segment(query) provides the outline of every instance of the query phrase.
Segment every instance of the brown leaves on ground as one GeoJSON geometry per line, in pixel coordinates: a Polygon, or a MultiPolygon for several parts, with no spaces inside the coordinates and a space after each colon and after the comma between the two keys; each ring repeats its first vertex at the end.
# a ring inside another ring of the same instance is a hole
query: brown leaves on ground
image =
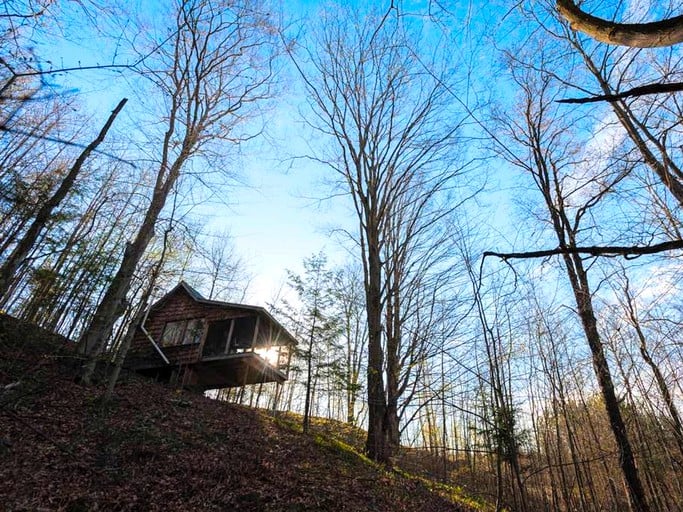
{"type": "Polygon", "coordinates": [[[181,392],[137,378],[129,378],[117,388],[115,402],[105,407],[101,403],[102,388],[79,386],[72,381],[74,355],[68,345],[28,326],[1,316],[0,325],[0,508],[7,510],[54,510],[77,511],[116,510],[365,511],[449,511],[465,509],[431,491],[424,482],[394,474],[371,464],[350,449],[344,449],[320,436],[305,436],[290,426],[291,418],[277,418],[260,411],[181,392]]]}

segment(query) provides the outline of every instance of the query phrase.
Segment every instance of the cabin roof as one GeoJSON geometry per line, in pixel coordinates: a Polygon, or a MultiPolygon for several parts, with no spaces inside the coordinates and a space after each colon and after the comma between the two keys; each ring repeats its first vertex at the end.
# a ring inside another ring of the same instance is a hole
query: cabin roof
{"type": "Polygon", "coordinates": [[[192,299],[199,304],[233,310],[241,310],[254,313],[265,318],[283,332],[288,345],[297,345],[298,343],[295,337],[270,314],[265,308],[258,306],[226,302],[214,300],[206,299],[195,289],[182,279],[176,286],[150,307],[151,310],[158,310],[171,297],[182,290],[192,299]]]}

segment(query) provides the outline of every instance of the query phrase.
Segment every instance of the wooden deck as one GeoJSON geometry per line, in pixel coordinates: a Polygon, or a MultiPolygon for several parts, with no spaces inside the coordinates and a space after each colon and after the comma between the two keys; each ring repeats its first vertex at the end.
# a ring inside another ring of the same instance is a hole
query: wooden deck
{"type": "Polygon", "coordinates": [[[234,387],[250,384],[273,382],[283,383],[287,378],[285,374],[270,364],[258,354],[251,352],[230,354],[205,358],[191,365],[193,376],[192,380],[188,383],[188,387],[204,390],[234,387]]]}

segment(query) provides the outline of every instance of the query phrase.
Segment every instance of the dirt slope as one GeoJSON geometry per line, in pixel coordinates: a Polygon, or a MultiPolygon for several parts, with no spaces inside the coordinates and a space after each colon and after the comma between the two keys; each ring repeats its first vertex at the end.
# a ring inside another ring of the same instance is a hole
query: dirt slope
{"type": "Polygon", "coordinates": [[[75,356],[66,342],[3,315],[0,319],[0,510],[62,510],[73,511],[108,510],[371,511],[441,511],[472,510],[446,488],[437,489],[427,482],[388,472],[368,462],[349,447],[324,434],[305,436],[292,427],[290,416],[272,417],[265,412],[219,402],[131,377],[118,388],[115,401],[105,408],[100,401],[102,388],[77,386],[72,379],[75,356]]]}

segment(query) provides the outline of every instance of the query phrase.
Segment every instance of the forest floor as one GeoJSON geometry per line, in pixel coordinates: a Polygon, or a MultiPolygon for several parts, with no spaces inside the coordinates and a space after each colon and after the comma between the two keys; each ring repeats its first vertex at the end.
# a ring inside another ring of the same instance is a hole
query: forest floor
{"type": "Polygon", "coordinates": [[[397,470],[388,470],[369,461],[353,445],[358,433],[331,422],[316,421],[311,435],[302,434],[297,417],[217,401],[131,376],[122,379],[110,404],[102,404],[103,386],[84,387],[73,382],[77,360],[69,341],[0,314],[0,510],[15,511],[61,510],[66,511],[124,510],[315,511],[473,511],[489,508],[465,496],[460,490],[397,470]]]}

